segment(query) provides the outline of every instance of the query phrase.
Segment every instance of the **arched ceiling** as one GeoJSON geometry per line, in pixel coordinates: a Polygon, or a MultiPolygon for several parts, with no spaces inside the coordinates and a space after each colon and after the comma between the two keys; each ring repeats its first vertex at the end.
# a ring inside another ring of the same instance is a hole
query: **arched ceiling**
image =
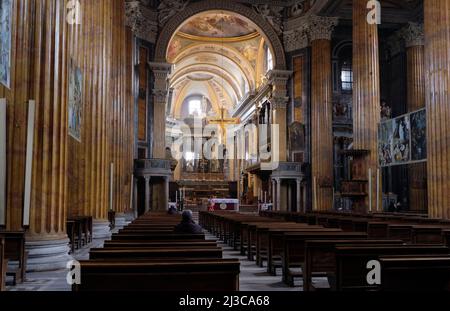
{"type": "Polygon", "coordinates": [[[193,16],[180,26],[172,38],[167,51],[167,61],[175,65],[169,80],[170,86],[173,90],[169,112],[171,117],[180,117],[181,106],[185,98],[194,95],[201,95],[207,97],[211,103],[218,116],[221,112],[221,108],[225,108],[230,114],[241,99],[245,97],[248,92],[254,92],[258,86],[261,76],[265,74],[263,66],[266,50],[263,37],[257,30],[256,26],[249,20],[235,13],[219,11],[208,11],[193,16]]]}

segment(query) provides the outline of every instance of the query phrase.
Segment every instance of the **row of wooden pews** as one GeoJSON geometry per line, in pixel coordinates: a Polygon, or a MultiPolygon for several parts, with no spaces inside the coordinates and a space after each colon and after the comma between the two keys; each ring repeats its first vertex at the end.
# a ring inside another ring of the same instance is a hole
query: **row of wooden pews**
{"type": "Polygon", "coordinates": [[[69,217],[66,222],[66,230],[69,238],[71,251],[72,254],[77,249],[81,249],[85,245],[91,243],[93,239],[93,216],[76,216],[74,217],[69,217]]]}
{"type": "Polygon", "coordinates": [[[26,273],[27,253],[25,249],[25,231],[0,231],[0,291],[6,290],[6,277],[10,275],[13,279],[13,286],[24,281],[26,277],[26,273]]]}
{"type": "Polygon", "coordinates": [[[132,291],[239,291],[239,281],[240,265],[238,259],[223,259],[221,249],[215,240],[206,240],[204,234],[180,234],[174,233],[174,228],[181,220],[180,215],[169,215],[165,213],[148,213],[134,221],[126,227],[113,235],[111,240],[105,241],[103,248],[90,249],[90,260],[80,261],[81,283],[73,285],[73,291],[107,291],[111,290],[132,291]]]}
{"type": "Polygon", "coordinates": [[[443,245],[448,237],[447,228],[448,224],[444,221],[431,224],[421,218],[416,222],[410,219],[396,218],[392,219],[389,215],[372,215],[368,217],[330,213],[308,213],[264,212],[259,215],[246,215],[228,212],[200,212],[200,221],[202,226],[246,255],[249,260],[254,260],[260,267],[266,261],[268,273],[276,275],[277,268],[281,268],[283,282],[293,287],[295,278],[302,278],[304,291],[320,290],[325,289],[313,283],[313,276],[326,276],[328,280],[328,289],[337,290],[399,290],[411,288],[424,289],[450,290],[449,263],[450,258],[448,245],[443,245]],[[372,260],[377,260],[382,266],[382,284],[370,284],[367,280],[368,271],[367,264],[372,260]],[[404,268],[411,272],[408,276],[397,279],[393,275],[402,275],[404,268]],[[398,231],[408,229],[407,233],[398,231]]]}

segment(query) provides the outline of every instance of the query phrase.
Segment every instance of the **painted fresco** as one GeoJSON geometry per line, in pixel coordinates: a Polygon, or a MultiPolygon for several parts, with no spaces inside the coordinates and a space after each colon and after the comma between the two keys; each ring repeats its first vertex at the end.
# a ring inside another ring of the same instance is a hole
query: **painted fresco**
{"type": "Polygon", "coordinates": [[[0,82],[4,85],[9,88],[10,87],[11,63],[11,48],[12,26],[12,0],[0,0],[0,82]]]}
{"type": "Polygon", "coordinates": [[[83,105],[82,100],[82,87],[83,79],[81,70],[71,61],[69,67],[69,86],[68,113],[69,135],[76,139],[76,140],[81,141],[82,114],[83,105]]]}
{"type": "Polygon", "coordinates": [[[426,110],[424,109],[411,114],[411,161],[419,161],[427,159],[426,136],[426,110]]]}
{"type": "Polygon", "coordinates": [[[200,14],[191,19],[182,27],[180,31],[187,34],[196,36],[220,38],[229,37],[237,37],[247,35],[256,31],[256,29],[248,22],[237,16],[225,13],[209,13],[205,14],[200,14]]]}

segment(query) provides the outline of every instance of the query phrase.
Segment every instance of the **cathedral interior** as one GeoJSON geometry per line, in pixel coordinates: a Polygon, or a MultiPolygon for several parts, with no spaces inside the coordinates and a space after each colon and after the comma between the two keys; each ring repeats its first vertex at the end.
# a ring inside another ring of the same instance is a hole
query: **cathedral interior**
{"type": "MultiPolygon", "coordinates": [[[[423,244],[450,244],[450,1],[446,0],[227,0],[41,0],[0,0],[0,240],[6,249],[11,235],[21,243],[20,255],[0,262],[0,290],[34,290],[40,287],[26,282],[35,275],[58,273],[67,268],[67,262],[89,258],[89,251],[131,226],[140,231],[152,214],[162,218],[168,209],[189,210],[203,228],[228,244],[233,236],[243,248],[244,238],[225,234],[233,213],[250,217],[280,217],[289,222],[316,217],[312,225],[344,229],[344,225],[333,227],[331,217],[377,219],[374,223],[388,222],[385,238],[404,238],[413,243],[425,223],[439,238],[423,244]],[[321,215],[328,215],[328,225],[320,224],[321,215]],[[214,225],[226,223],[216,232],[214,225]]],[[[445,271],[450,276],[450,252],[446,252],[445,271]]],[[[241,260],[241,290],[256,289],[243,283],[241,260]]],[[[299,287],[288,281],[285,290],[299,287]]],[[[250,245],[247,249],[249,260],[253,260],[250,245]]]]}

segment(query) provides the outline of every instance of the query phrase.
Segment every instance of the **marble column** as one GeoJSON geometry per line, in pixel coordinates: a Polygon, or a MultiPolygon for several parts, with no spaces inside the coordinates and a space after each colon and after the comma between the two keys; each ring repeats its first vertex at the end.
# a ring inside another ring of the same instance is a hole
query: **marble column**
{"type": "Polygon", "coordinates": [[[301,180],[302,179],[298,178],[296,180],[296,211],[298,212],[302,212],[303,210],[301,204],[301,180]]]}
{"type": "Polygon", "coordinates": [[[152,158],[159,159],[165,159],[165,149],[166,109],[168,90],[168,77],[172,65],[167,63],[148,63],[154,76],[153,103],[154,114],[153,117],[153,153],[152,158]]]}
{"type": "Polygon", "coordinates": [[[310,16],[309,30],[311,41],[311,64],[312,68],[311,79],[311,106],[312,158],[312,176],[316,177],[317,183],[317,204],[314,203],[318,210],[330,210],[333,206],[333,155],[332,94],[332,75],[331,52],[331,35],[334,28],[337,24],[337,19],[333,18],[316,16],[310,16]]]}
{"type": "Polygon", "coordinates": [[[169,199],[169,185],[170,179],[167,175],[165,178],[164,176],[164,188],[165,188],[163,200],[164,201],[166,202],[165,207],[166,205],[166,209],[168,209],[168,204],[170,200],[169,199]]]}
{"type": "MultiPolygon", "coordinates": [[[[406,27],[401,30],[401,34],[405,41],[407,60],[407,108],[408,112],[412,112],[421,109],[425,107],[425,71],[424,48],[424,35],[423,24],[409,23],[406,27]]],[[[410,211],[427,213],[427,183],[426,162],[420,163],[410,164],[408,168],[409,188],[409,203],[410,211]]]]}
{"type": "Polygon", "coordinates": [[[286,115],[287,103],[289,99],[287,95],[287,83],[292,73],[291,71],[277,70],[273,70],[269,72],[269,82],[272,87],[271,97],[269,99],[271,104],[272,124],[278,125],[278,136],[273,131],[271,136],[272,154],[277,151],[278,155],[274,157],[273,161],[287,161],[287,132],[286,115]]]}
{"type": "Polygon", "coordinates": [[[144,177],[145,185],[145,212],[149,212],[150,210],[150,182],[151,178],[150,176],[146,176],[144,177]]]}
{"type": "MultiPolygon", "coordinates": [[[[367,0],[353,0],[353,73],[354,77],[353,90],[353,123],[354,149],[361,150],[368,150],[369,152],[358,171],[354,179],[367,179],[369,168],[372,172],[372,186],[376,181],[374,177],[379,166],[378,161],[378,125],[380,121],[380,82],[379,59],[379,49],[377,24],[369,24],[367,21],[368,8],[367,10],[367,0]]],[[[363,205],[358,207],[362,211],[368,211],[369,201],[369,196],[367,196],[363,205]]],[[[372,187],[372,207],[376,201],[376,187],[372,187]]]]}
{"type": "Polygon", "coordinates": [[[425,56],[425,90],[427,114],[427,159],[428,201],[428,213],[429,217],[450,218],[450,198],[449,194],[450,184],[450,81],[450,59],[449,55],[450,47],[450,6],[448,0],[426,0],[424,4],[425,56]]]}
{"type": "Polygon", "coordinates": [[[272,179],[272,188],[271,186],[272,194],[272,205],[274,212],[276,209],[276,183],[275,179],[272,179]]]}
{"type": "Polygon", "coordinates": [[[280,178],[276,178],[276,210],[279,211],[281,210],[281,180],[280,178]]]}
{"type": "Polygon", "coordinates": [[[133,208],[134,216],[136,219],[139,215],[138,214],[138,179],[139,178],[135,177],[133,179],[133,208]]]}

